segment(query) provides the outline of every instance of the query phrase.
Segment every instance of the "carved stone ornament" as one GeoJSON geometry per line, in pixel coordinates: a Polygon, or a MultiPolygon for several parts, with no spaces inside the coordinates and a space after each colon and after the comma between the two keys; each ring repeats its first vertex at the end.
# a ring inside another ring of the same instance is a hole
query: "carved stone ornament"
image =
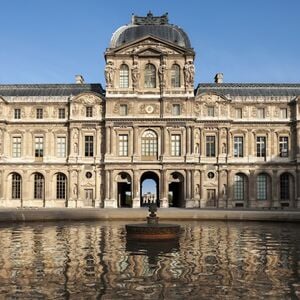
{"type": "Polygon", "coordinates": [[[139,81],[140,77],[140,72],[139,68],[138,63],[137,61],[134,61],[131,71],[132,83],[134,88],[137,88],[138,86],[139,81]]]}
{"type": "Polygon", "coordinates": [[[227,114],[227,106],[225,103],[221,105],[221,114],[222,116],[226,116],[227,114]]]}
{"type": "Polygon", "coordinates": [[[167,113],[171,113],[172,111],[172,107],[171,103],[167,103],[166,107],[166,111],[167,113]]]}
{"type": "Polygon", "coordinates": [[[83,94],[85,95],[80,95],[80,96],[75,98],[73,101],[73,103],[78,103],[86,105],[91,105],[98,104],[102,102],[101,98],[98,97],[94,95],[90,94],[83,94]]]}
{"type": "Polygon", "coordinates": [[[252,115],[252,117],[256,117],[257,115],[257,108],[256,107],[252,107],[251,117],[252,115]]]}
{"type": "Polygon", "coordinates": [[[158,113],[159,109],[159,106],[155,104],[144,104],[140,105],[139,109],[139,113],[144,114],[151,114],[158,113]]]}
{"type": "Polygon", "coordinates": [[[195,102],[194,105],[194,111],[196,116],[200,116],[201,114],[201,104],[199,102],[195,102]]]}

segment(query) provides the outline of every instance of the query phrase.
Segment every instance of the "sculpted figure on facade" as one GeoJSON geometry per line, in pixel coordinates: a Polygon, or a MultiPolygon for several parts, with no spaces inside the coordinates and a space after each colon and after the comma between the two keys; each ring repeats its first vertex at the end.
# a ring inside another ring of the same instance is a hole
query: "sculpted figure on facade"
{"type": "Polygon", "coordinates": [[[137,88],[138,86],[139,79],[140,77],[140,73],[138,63],[137,61],[134,61],[131,71],[132,79],[132,83],[134,88],[137,88]]]}
{"type": "Polygon", "coordinates": [[[163,59],[158,69],[159,82],[161,87],[164,87],[165,85],[165,75],[166,65],[164,60],[163,59]]]}
{"type": "Polygon", "coordinates": [[[184,66],[184,74],[185,82],[186,86],[193,86],[194,82],[194,76],[195,72],[194,65],[192,61],[188,61],[190,62],[186,62],[186,64],[184,66]]]}
{"type": "Polygon", "coordinates": [[[113,63],[114,62],[109,61],[106,66],[105,69],[105,78],[107,86],[108,87],[112,87],[113,85],[115,69],[113,63]]]}

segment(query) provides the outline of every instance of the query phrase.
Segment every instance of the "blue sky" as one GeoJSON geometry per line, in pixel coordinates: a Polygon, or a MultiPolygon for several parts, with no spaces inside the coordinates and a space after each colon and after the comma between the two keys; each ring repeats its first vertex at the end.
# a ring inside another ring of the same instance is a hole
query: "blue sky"
{"type": "Polygon", "coordinates": [[[300,23],[299,18],[300,0],[253,0],[249,1],[237,0],[216,0],[212,1],[190,0],[115,0],[111,1],[89,0],[82,1],[74,0],[0,0],[1,15],[0,22],[0,83],[73,83],[75,74],[82,74],[88,82],[104,82],[103,74],[104,60],[103,54],[113,32],[120,26],[130,22],[131,14],[145,15],[150,9],[156,16],[168,12],[170,22],[178,25],[186,31],[196,52],[196,82],[212,82],[216,72],[223,72],[225,82],[299,82],[300,76],[300,23]]]}

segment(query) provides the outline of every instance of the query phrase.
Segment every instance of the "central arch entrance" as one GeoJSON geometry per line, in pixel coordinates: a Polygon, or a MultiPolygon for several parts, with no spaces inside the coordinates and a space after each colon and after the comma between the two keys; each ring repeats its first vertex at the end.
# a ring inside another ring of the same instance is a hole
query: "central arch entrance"
{"type": "Polygon", "coordinates": [[[174,172],[170,174],[169,183],[169,194],[168,192],[169,207],[183,207],[184,205],[183,201],[184,199],[184,179],[183,175],[177,172],[174,172]]]}
{"type": "Polygon", "coordinates": [[[158,207],[159,205],[159,178],[157,174],[153,172],[149,171],[144,173],[141,177],[140,182],[140,186],[141,204],[140,202],[141,207],[143,206],[147,206],[149,202],[153,202],[157,204],[158,207]]]}
{"type": "Polygon", "coordinates": [[[118,199],[118,207],[132,207],[132,203],[131,184],[131,178],[129,174],[125,172],[122,172],[117,175],[117,179],[118,199]]]}

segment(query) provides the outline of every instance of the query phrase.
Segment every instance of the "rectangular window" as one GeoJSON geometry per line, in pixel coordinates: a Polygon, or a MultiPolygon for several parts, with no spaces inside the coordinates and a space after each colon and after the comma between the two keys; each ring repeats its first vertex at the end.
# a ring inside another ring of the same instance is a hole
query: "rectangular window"
{"type": "Polygon", "coordinates": [[[242,108],[236,108],[235,110],[236,118],[238,119],[242,119],[242,108]]]}
{"type": "Polygon", "coordinates": [[[119,135],[119,156],[128,156],[128,135],[126,134],[123,134],[119,135]]]}
{"type": "Polygon", "coordinates": [[[172,107],[172,115],[173,115],[177,116],[181,114],[181,111],[180,104],[173,104],[172,107]]]}
{"type": "Polygon", "coordinates": [[[41,108],[37,108],[36,111],[36,118],[39,119],[43,119],[43,109],[41,108]]]}
{"type": "Polygon", "coordinates": [[[66,137],[57,137],[57,157],[65,157],[66,155],[66,137]]]}
{"type": "Polygon", "coordinates": [[[120,115],[122,116],[126,116],[128,113],[128,108],[126,104],[120,104],[120,115]]]}
{"type": "Polygon", "coordinates": [[[265,117],[265,109],[263,108],[258,108],[257,111],[257,117],[260,119],[264,119],[265,117]]]}
{"type": "Polygon", "coordinates": [[[17,108],[18,109],[14,109],[14,119],[21,119],[21,109],[17,108]]]}
{"type": "Polygon", "coordinates": [[[17,157],[21,157],[21,137],[13,137],[12,153],[12,157],[17,158],[17,157]]]}
{"type": "Polygon", "coordinates": [[[266,137],[257,137],[256,141],[257,151],[257,157],[266,157],[266,137]]]}
{"type": "Polygon", "coordinates": [[[43,137],[41,136],[37,136],[39,137],[35,137],[35,157],[43,157],[43,137]]]}
{"type": "Polygon", "coordinates": [[[210,117],[214,117],[215,113],[214,111],[214,107],[212,106],[208,106],[207,109],[207,115],[210,117]]]}
{"type": "Polygon", "coordinates": [[[206,156],[209,157],[215,157],[216,153],[215,155],[215,136],[206,136],[206,156]]]}
{"type": "Polygon", "coordinates": [[[288,157],[288,137],[279,137],[279,151],[280,157],[288,157]]]}
{"type": "Polygon", "coordinates": [[[65,117],[65,108],[59,108],[58,113],[58,115],[59,119],[64,119],[65,117]]]}
{"type": "Polygon", "coordinates": [[[181,154],[181,135],[179,134],[175,134],[171,136],[171,155],[174,156],[180,156],[181,154]]]}
{"type": "Polygon", "coordinates": [[[85,136],[85,157],[93,157],[94,153],[94,147],[93,140],[93,136],[85,136]]]}
{"type": "Polygon", "coordinates": [[[86,106],[86,117],[93,117],[93,107],[92,106],[88,106],[87,108],[86,106]]]}
{"type": "Polygon", "coordinates": [[[287,118],[287,108],[280,108],[280,118],[285,119],[287,118]]]}
{"type": "Polygon", "coordinates": [[[234,157],[243,157],[243,137],[234,137],[234,157]]]}

